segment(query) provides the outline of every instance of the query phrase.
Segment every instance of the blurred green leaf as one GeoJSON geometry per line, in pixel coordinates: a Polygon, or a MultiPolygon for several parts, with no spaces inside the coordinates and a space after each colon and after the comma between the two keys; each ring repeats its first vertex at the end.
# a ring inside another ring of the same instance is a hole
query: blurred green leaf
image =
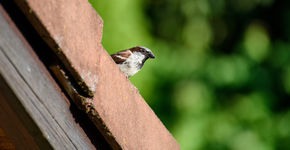
{"type": "Polygon", "coordinates": [[[270,40],[266,31],[263,26],[260,25],[256,23],[252,23],[248,28],[245,34],[245,42],[244,40],[245,49],[246,53],[254,60],[259,62],[263,60],[268,56],[270,48],[270,40]]]}

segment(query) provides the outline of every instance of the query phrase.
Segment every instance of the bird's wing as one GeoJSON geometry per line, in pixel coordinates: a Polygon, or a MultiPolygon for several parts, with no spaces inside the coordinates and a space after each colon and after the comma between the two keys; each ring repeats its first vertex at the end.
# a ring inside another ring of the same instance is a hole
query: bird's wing
{"type": "Polygon", "coordinates": [[[126,60],[132,53],[128,50],[125,50],[121,51],[117,53],[111,55],[112,59],[114,60],[116,64],[120,64],[126,61],[126,60]]]}

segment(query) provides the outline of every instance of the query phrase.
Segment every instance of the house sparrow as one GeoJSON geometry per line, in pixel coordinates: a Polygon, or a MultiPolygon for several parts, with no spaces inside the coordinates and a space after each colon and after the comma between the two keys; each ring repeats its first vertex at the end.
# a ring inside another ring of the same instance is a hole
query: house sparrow
{"type": "Polygon", "coordinates": [[[133,76],[135,74],[142,68],[145,62],[148,58],[150,58],[154,59],[155,57],[151,50],[145,47],[139,46],[137,46],[132,48],[124,50],[121,51],[111,55],[112,58],[119,67],[122,72],[126,74],[127,77],[133,76]]]}

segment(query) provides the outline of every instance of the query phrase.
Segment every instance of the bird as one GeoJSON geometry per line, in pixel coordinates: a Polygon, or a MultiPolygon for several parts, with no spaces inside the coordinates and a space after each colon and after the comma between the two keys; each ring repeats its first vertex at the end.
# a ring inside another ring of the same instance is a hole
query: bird
{"type": "Polygon", "coordinates": [[[131,48],[123,50],[122,50],[116,53],[110,55],[111,57],[118,66],[120,69],[126,76],[128,78],[140,71],[147,59],[148,61],[149,57],[151,59],[155,59],[155,56],[150,49],[143,46],[136,46],[131,48]]]}

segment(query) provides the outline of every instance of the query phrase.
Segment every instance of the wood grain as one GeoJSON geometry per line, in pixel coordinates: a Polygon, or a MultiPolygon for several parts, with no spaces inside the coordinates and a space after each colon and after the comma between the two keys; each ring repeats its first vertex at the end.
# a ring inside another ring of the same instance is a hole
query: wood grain
{"type": "Polygon", "coordinates": [[[70,150],[79,149],[95,149],[95,148],[85,134],[79,127],[74,120],[70,111],[70,107],[54,81],[50,76],[46,69],[41,63],[30,47],[9,18],[1,6],[0,8],[0,91],[0,125],[11,139],[17,149],[66,149],[70,150]]]}

